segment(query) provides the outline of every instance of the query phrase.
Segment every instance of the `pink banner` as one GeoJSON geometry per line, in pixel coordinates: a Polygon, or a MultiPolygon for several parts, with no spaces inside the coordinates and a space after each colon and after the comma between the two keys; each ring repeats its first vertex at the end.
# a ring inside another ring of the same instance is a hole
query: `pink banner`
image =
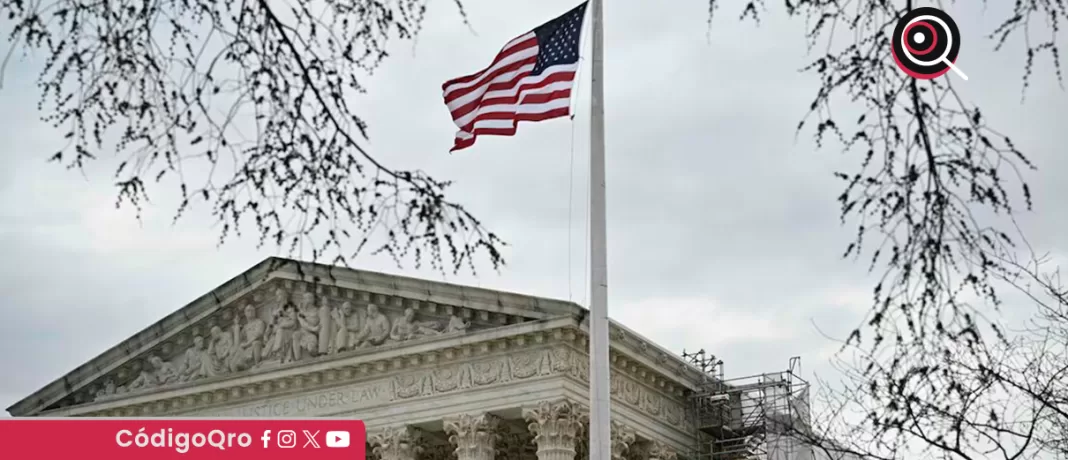
{"type": "Polygon", "coordinates": [[[283,420],[273,419],[171,419],[65,418],[57,419],[35,418],[0,419],[0,458],[105,458],[112,460],[216,459],[221,460],[275,460],[299,458],[303,460],[365,460],[366,427],[362,421],[324,418],[283,420]]]}

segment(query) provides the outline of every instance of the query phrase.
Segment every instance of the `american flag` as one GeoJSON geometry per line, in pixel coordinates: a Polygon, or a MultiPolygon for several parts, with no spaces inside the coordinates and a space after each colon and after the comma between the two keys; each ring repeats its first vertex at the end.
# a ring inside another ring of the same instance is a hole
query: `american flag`
{"type": "Polygon", "coordinates": [[[450,80],[443,84],[444,100],[458,129],[451,152],[472,146],[478,135],[514,135],[519,121],[541,121],[569,115],[570,97],[579,59],[581,29],[587,4],[584,2],[570,11],[508,42],[487,68],[474,74],[450,80]]]}

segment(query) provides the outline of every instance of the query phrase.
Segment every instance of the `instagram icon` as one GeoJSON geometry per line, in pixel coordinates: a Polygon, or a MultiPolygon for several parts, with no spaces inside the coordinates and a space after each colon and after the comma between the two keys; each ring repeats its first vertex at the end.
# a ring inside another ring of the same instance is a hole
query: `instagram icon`
{"type": "Polygon", "coordinates": [[[277,444],[278,448],[288,449],[295,448],[297,443],[296,439],[296,435],[295,431],[291,430],[282,430],[278,432],[277,439],[277,444]]]}

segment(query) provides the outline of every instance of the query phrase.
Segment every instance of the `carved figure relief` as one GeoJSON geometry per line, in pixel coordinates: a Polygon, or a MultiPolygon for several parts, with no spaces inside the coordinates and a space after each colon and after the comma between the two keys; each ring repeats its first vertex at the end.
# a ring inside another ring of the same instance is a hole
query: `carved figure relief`
{"type": "Polygon", "coordinates": [[[383,344],[390,339],[391,325],[388,317],[380,312],[375,304],[369,304],[367,307],[367,316],[363,327],[358,337],[358,347],[369,346],[377,346],[383,344]]]}
{"type": "Polygon", "coordinates": [[[462,318],[458,314],[453,314],[450,318],[445,331],[447,333],[464,332],[470,327],[470,323],[462,318]]]}
{"type": "Polygon", "coordinates": [[[211,348],[217,371],[229,370],[231,358],[234,354],[236,330],[229,333],[224,332],[220,326],[213,326],[210,331],[211,343],[210,350],[211,348]]]}
{"type": "Polygon", "coordinates": [[[401,317],[397,319],[392,328],[390,336],[393,340],[400,341],[408,340],[426,336],[431,336],[438,335],[443,333],[439,325],[433,322],[415,321],[415,311],[411,308],[407,308],[401,317]]]}
{"type": "Polygon", "coordinates": [[[277,318],[280,316],[282,311],[290,302],[289,294],[283,288],[276,288],[273,294],[273,298],[271,304],[271,318],[277,318]]]}
{"type": "Polygon", "coordinates": [[[231,368],[233,372],[247,369],[257,365],[262,361],[263,350],[265,346],[265,336],[267,328],[266,322],[259,318],[255,307],[247,303],[242,310],[245,320],[245,324],[241,325],[239,316],[235,315],[234,329],[238,331],[238,339],[231,368]]]}
{"type": "Polygon", "coordinates": [[[323,297],[317,310],[318,333],[317,342],[318,347],[316,351],[318,355],[324,355],[328,353],[336,327],[332,322],[331,308],[327,297],[323,297]]]}
{"type": "Polygon", "coordinates": [[[200,378],[213,377],[218,374],[219,369],[213,355],[213,351],[210,348],[210,344],[206,344],[204,338],[198,335],[193,338],[193,346],[187,349],[184,355],[185,359],[181,376],[181,381],[187,381],[200,378]]]}
{"type": "Polygon", "coordinates": [[[105,398],[114,395],[119,391],[116,385],[112,379],[108,379],[100,389],[96,392],[95,397],[98,399],[105,398]]]}
{"type": "Polygon", "coordinates": [[[291,362],[296,360],[295,350],[297,341],[295,339],[298,335],[298,319],[296,307],[292,304],[287,303],[282,308],[272,322],[269,330],[270,336],[268,344],[263,353],[268,358],[272,358],[276,359],[281,363],[291,362]]]}
{"type": "Polygon", "coordinates": [[[141,362],[141,367],[126,375],[137,375],[119,386],[110,378],[90,393],[91,398],[98,399],[159,386],[188,382],[238,372],[277,365],[384,344],[455,333],[465,333],[472,325],[457,313],[452,314],[448,320],[431,318],[419,319],[417,311],[409,307],[402,312],[393,311],[394,318],[374,304],[359,309],[350,301],[315,294],[309,291],[300,291],[295,302],[287,290],[275,287],[261,303],[245,302],[235,307],[231,317],[219,322],[217,318],[204,334],[195,335],[188,346],[177,355],[169,358],[165,353],[154,354],[141,362]]]}
{"type": "Polygon", "coordinates": [[[176,366],[173,364],[164,360],[158,356],[152,356],[149,361],[153,367],[155,372],[155,379],[158,384],[164,385],[178,382],[180,379],[180,374],[176,366]]]}
{"type": "MultiPolygon", "coordinates": [[[[178,371],[173,364],[163,361],[159,356],[151,356],[148,360],[149,367],[143,369],[138,376],[130,383],[123,388],[127,391],[140,389],[158,385],[174,383],[179,381],[180,375],[178,371]]],[[[115,391],[114,386],[111,390],[115,391]]]]}
{"type": "Polygon", "coordinates": [[[296,317],[298,325],[293,337],[293,355],[295,360],[299,360],[316,356],[318,351],[318,341],[321,323],[319,321],[318,310],[314,302],[314,294],[310,292],[306,292],[302,294],[296,317]]]}
{"type": "Polygon", "coordinates": [[[334,329],[334,335],[333,344],[327,353],[335,353],[352,349],[357,346],[360,330],[359,316],[355,314],[354,308],[351,303],[347,301],[331,311],[331,318],[334,329]]]}

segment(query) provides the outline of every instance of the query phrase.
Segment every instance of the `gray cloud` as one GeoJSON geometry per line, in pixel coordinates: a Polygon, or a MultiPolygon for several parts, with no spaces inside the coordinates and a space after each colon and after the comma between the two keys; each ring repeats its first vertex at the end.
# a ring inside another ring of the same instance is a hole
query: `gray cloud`
{"type": "MultiPolygon", "coordinates": [[[[760,27],[736,23],[726,9],[706,41],[705,2],[693,1],[671,8],[651,8],[643,2],[611,2],[607,12],[607,82],[610,292],[612,316],[675,351],[705,347],[725,359],[731,375],[783,369],[789,356],[801,354],[808,372],[826,372],[825,358],[835,345],[816,330],[839,335],[858,322],[867,305],[871,280],[861,266],[838,258],[853,230],[839,226],[832,170],[853,165],[856,159],[816,148],[805,134],[795,138],[794,129],[814,90],[813,79],[795,72],[806,60],[801,24],[775,14],[760,27]]],[[[202,212],[171,226],[172,195],[160,194],[140,225],[128,212],[114,211],[108,168],[101,164],[83,176],[43,162],[63,135],[35,120],[31,65],[24,64],[9,72],[0,99],[5,154],[0,157],[0,244],[8,262],[0,270],[5,321],[0,322],[0,367],[15,370],[0,383],[0,401],[13,402],[275,252],[255,249],[248,238],[217,249],[212,225],[202,212]]],[[[574,127],[562,120],[522,126],[514,138],[481,138],[475,148],[453,155],[446,154],[454,131],[439,96],[443,80],[480,69],[506,40],[568,8],[573,2],[556,0],[522,3],[470,1],[467,6],[476,35],[463,26],[449,2],[435,2],[418,44],[403,43],[368,84],[371,92],[358,101],[371,122],[372,150],[389,164],[417,167],[457,182],[453,195],[509,241],[509,266],[498,275],[485,268],[479,276],[448,276],[449,281],[584,301],[587,89],[581,87],[574,127]]],[[[964,25],[990,23],[973,5],[956,5],[975,23],[960,20],[968,41],[959,62],[973,79],[960,85],[966,96],[981,101],[991,119],[1030,152],[1043,169],[1031,176],[1040,210],[1023,220],[1037,246],[1064,252],[1068,212],[1054,200],[1068,192],[1057,176],[1068,164],[1056,147],[1066,140],[1056,124],[1066,116],[1063,92],[1045,75],[1022,106],[1019,93],[1021,54],[992,53],[978,31],[964,25]]],[[[440,273],[396,268],[387,258],[364,258],[356,262],[362,268],[442,279],[440,273]]]]}

